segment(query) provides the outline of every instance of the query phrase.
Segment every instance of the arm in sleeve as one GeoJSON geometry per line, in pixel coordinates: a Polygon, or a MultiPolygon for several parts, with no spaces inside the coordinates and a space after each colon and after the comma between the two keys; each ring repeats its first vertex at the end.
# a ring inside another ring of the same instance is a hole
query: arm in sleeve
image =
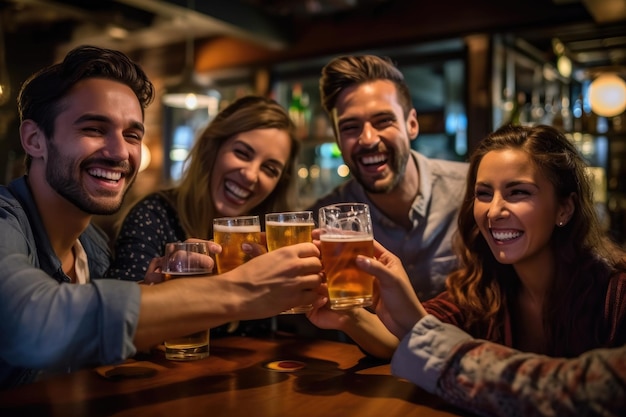
{"type": "Polygon", "coordinates": [[[0,281],[0,333],[4,339],[0,346],[0,357],[7,363],[13,366],[36,369],[61,370],[73,369],[96,364],[115,363],[133,355],[136,351],[133,341],[138,321],[141,294],[139,286],[135,283],[112,280],[96,280],[90,284],[80,285],[60,284],[41,270],[29,264],[27,255],[21,254],[12,254],[0,259],[0,270],[2,274],[0,281]]]}
{"type": "Polygon", "coordinates": [[[412,331],[403,340],[392,361],[392,371],[397,376],[408,379],[453,404],[484,416],[626,416],[626,347],[592,350],[574,359],[556,358],[522,352],[494,343],[474,339],[454,326],[442,323],[432,316],[428,316],[418,322],[412,331]]]}

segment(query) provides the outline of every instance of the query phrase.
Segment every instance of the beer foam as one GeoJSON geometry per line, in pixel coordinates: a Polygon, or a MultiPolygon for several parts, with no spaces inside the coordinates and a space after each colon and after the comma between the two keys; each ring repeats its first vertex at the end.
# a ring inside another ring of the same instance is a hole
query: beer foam
{"type": "Polygon", "coordinates": [[[320,241],[331,242],[356,242],[369,241],[373,241],[373,236],[363,235],[355,235],[349,234],[351,235],[337,234],[320,234],[320,241]]]}
{"type": "Polygon", "coordinates": [[[301,221],[287,221],[283,222],[275,221],[267,221],[266,223],[266,227],[269,226],[277,227],[284,226],[314,226],[314,222],[310,221],[311,222],[301,221]]]}
{"type": "Polygon", "coordinates": [[[226,233],[230,232],[231,233],[253,233],[260,232],[261,230],[259,225],[244,225],[240,226],[232,225],[214,225],[214,231],[217,231],[226,233]]]}

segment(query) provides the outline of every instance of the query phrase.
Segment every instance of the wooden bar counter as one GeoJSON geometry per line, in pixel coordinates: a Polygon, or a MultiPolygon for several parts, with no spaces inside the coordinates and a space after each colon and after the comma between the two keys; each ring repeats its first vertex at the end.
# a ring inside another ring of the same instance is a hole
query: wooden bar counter
{"type": "Polygon", "coordinates": [[[156,350],[119,366],[84,370],[43,380],[36,383],[0,392],[0,416],[57,416],[61,417],[82,416],[176,417],[180,416],[293,417],[373,417],[414,416],[427,417],[459,416],[464,414],[410,383],[391,376],[389,366],[368,358],[354,345],[336,342],[278,336],[266,339],[233,337],[211,340],[209,358],[191,362],[176,362],[166,360],[162,351],[156,350]]]}

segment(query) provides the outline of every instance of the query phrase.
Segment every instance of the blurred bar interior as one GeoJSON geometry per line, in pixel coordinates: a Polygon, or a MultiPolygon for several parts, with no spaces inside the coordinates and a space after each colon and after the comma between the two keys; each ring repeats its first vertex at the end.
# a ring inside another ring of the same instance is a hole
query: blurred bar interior
{"type": "MultiPolygon", "coordinates": [[[[598,208],[610,237],[626,245],[626,4],[626,0],[444,0],[426,3],[420,0],[42,0],[0,0],[0,175],[3,184],[23,172],[15,97],[22,82],[33,72],[62,58],[67,51],[82,43],[122,50],[142,65],[157,88],[157,100],[146,112],[145,166],[124,205],[128,206],[150,191],[179,178],[184,159],[197,133],[217,112],[235,98],[248,93],[270,95],[287,107],[297,123],[302,145],[298,174],[300,183],[293,200],[302,208],[349,176],[334,141],[331,126],[319,103],[318,80],[322,66],[333,56],[350,53],[373,53],[391,57],[408,78],[420,124],[420,136],[412,145],[427,156],[463,161],[485,134],[509,121],[524,124],[546,123],[561,127],[586,157],[595,180],[598,208]],[[186,88],[197,94],[174,98],[167,95],[186,88]]],[[[105,230],[111,233],[117,218],[96,218],[105,230]]]]}

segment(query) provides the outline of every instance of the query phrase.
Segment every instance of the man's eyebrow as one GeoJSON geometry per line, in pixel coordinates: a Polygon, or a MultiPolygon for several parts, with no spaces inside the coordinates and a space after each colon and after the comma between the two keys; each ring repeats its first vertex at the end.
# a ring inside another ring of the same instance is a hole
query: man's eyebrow
{"type": "MultiPolygon", "coordinates": [[[[395,119],[396,117],[394,111],[383,110],[378,112],[377,112],[369,116],[369,119],[374,119],[380,117],[387,117],[391,116],[395,119]]],[[[338,118],[338,124],[349,122],[352,122],[360,120],[360,117],[356,116],[348,116],[344,118],[338,118]]]]}
{"type": "MultiPolygon", "coordinates": [[[[85,122],[92,121],[107,123],[112,123],[112,120],[108,117],[103,115],[97,114],[88,113],[82,115],[77,119],[75,120],[74,124],[77,124],[85,122]]],[[[143,133],[145,133],[145,127],[143,123],[136,121],[131,122],[131,127],[135,129],[139,130],[143,133]]]]}

